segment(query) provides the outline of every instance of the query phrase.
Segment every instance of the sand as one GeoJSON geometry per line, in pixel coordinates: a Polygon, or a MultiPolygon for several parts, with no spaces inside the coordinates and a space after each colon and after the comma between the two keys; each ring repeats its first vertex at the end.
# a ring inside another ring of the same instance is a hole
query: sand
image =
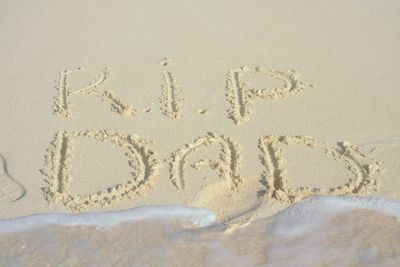
{"type": "Polygon", "coordinates": [[[149,205],[179,205],[205,208],[215,212],[218,222],[237,225],[273,215],[310,196],[319,195],[350,196],[381,196],[400,202],[400,107],[399,78],[400,60],[400,4],[396,1],[177,1],[69,1],[45,2],[40,1],[0,2],[0,62],[0,152],[5,163],[0,178],[0,219],[46,212],[112,211],[149,205]]]}

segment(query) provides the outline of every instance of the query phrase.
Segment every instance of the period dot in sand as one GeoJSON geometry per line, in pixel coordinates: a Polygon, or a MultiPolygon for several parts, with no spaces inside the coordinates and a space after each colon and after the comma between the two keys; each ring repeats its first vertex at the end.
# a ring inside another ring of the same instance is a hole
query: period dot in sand
{"type": "Polygon", "coordinates": [[[161,64],[159,65],[164,67],[172,63],[172,60],[171,60],[167,58],[163,58],[158,62],[161,64]]]}
{"type": "Polygon", "coordinates": [[[204,115],[208,113],[211,109],[212,108],[206,108],[202,109],[198,109],[197,112],[199,115],[204,115]]]}

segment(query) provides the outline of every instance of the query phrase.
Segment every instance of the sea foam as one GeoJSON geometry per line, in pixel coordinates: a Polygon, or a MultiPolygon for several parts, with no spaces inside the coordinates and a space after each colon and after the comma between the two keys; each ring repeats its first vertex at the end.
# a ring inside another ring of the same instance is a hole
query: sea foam
{"type": "Polygon", "coordinates": [[[73,214],[51,213],[45,213],[15,218],[0,220],[0,233],[23,231],[38,228],[42,228],[49,224],[53,224],[65,226],[75,226],[79,225],[84,226],[94,226],[99,227],[112,226],[120,223],[154,219],[172,219],[177,218],[183,221],[188,221],[195,225],[203,227],[211,224],[215,222],[215,214],[207,209],[169,205],[163,206],[146,206],[119,211],[105,212],[90,212],[73,214]]]}
{"type": "Polygon", "coordinates": [[[255,221],[245,226],[234,228],[215,223],[215,214],[205,209],[174,206],[152,206],[112,212],[72,214],[41,214],[12,219],[0,220],[0,263],[6,266],[191,266],[399,266],[400,260],[400,203],[377,197],[335,197],[321,196],[306,199],[268,218],[255,221]]]}

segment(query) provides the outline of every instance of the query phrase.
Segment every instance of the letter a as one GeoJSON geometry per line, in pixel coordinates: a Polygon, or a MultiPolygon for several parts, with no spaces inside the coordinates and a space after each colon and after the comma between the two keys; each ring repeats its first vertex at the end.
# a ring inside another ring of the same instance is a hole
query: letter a
{"type": "Polygon", "coordinates": [[[170,159],[170,178],[172,182],[178,189],[183,190],[185,186],[184,174],[188,156],[193,152],[203,145],[207,146],[215,143],[221,146],[221,153],[220,157],[221,161],[217,161],[205,159],[199,160],[191,166],[196,169],[202,166],[208,166],[212,169],[218,171],[219,177],[224,179],[232,190],[237,189],[238,185],[243,181],[238,173],[240,165],[240,160],[241,158],[238,146],[234,141],[221,135],[216,135],[213,133],[208,133],[206,136],[198,138],[192,143],[187,145],[183,148],[173,153],[170,159]]]}

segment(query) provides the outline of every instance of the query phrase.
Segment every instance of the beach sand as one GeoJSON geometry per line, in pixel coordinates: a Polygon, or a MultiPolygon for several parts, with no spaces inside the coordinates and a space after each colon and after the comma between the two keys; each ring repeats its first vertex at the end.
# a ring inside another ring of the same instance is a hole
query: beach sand
{"type": "Polygon", "coordinates": [[[0,219],[4,219],[49,212],[67,213],[115,211],[150,205],[175,205],[204,208],[215,213],[217,222],[233,228],[273,215],[310,196],[319,195],[346,196],[380,196],[400,202],[400,93],[398,89],[400,62],[400,4],[396,1],[177,1],[91,1],[29,1],[0,3],[0,124],[0,153],[5,163],[0,175],[0,219]]]}

